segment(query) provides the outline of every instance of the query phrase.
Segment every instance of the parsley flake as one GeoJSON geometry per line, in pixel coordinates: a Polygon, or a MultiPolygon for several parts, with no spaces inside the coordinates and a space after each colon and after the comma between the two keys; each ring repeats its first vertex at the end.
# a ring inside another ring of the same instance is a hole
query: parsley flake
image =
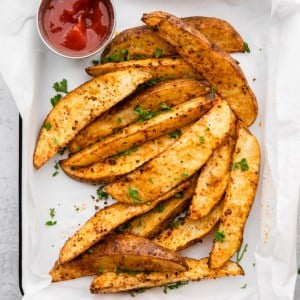
{"type": "Polygon", "coordinates": [[[169,223],[169,227],[172,228],[176,228],[180,225],[182,224],[182,220],[181,219],[177,219],[177,220],[172,221],[169,223]]]}
{"type": "Polygon", "coordinates": [[[162,213],[165,209],[165,207],[160,203],[156,206],[156,210],[160,213],[162,213]]]}
{"type": "Polygon", "coordinates": [[[238,170],[239,169],[244,172],[245,171],[249,170],[249,166],[246,158],[243,158],[241,161],[233,163],[232,168],[230,169],[234,170],[238,170]]]}
{"type": "Polygon", "coordinates": [[[67,81],[68,80],[64,79],[63,80],[59,82],[55,82],[53,85],[53,87],[57,93],[58,92],[68,93],[67,85],[67,81]]]}
{"type": "Polygon", "coordinates": [[[176,129],[175,131],[168,133],[168,135],[169,137],[174,139],[179,138],[181,137],[182,133],[183,132],[179,129],[176,129]]]}
{"type": "Polygon", "coordinates": [[[96,193],[97,191],[97,195],[99,200],[107,200],[109,196],[109,194],[103,190],[105,186],[106,185],[102,185],[97,189],[96,193]]]}
{"type": "Polygon", "coordinates": [[[161,57],[162,55],[163,54],[161,49],[157,48],[156,48],[154,53],[154,57],[157,58],[161,57]]]}
{"type": "Polygon", "coordinates": [[[138,115],[138,121],[141,122],[152,119],[153,118],[160,114],[160,112],[158,111],[152,111],[144,109],[141,105],[136,105],[134,108],[134,113],[138,115]]]}
{"type": "Polygon", "coordinates": [[[200,145],[202,145],[205,141],[205,137],[204,136],[200,136],[199,139],[200,145]]]}
{"type": "Polygon", "coordinates": [[[246,42],[244,42],[244,48],[245,52],[250,53],[250,49],[248,43],[246,42]]]}
{"type": "Polygon", "coordinates": [[[139,288],[141,289],[134,290],[129,292],[132,297],[135,297],[135,294],[139,294],[145,292],[145,289],[143,288],[139,288]]]}
{"type": "Polygon", "coordinates": [[[166,295],[167,294],[169,289],[170,290],[176,289],[185,285],[188,284],[188,281],[180,281],[175,283],[169,284],[164,286],[163,291],[166,295]]]}
{"type": "Polygon", "coordinates": [[[183,198],[183,192],[177,192],[174,194],[174,198],[183,198]]]}
{"type": "Polygon", "coordinates": [[[129,186],[128,191],[128,193],[129,197],[134,201],[132,202],[139,203],[141,202],[141,200],[140,198],[138,198],[139,191],[131,188],[129,186]]]}
{"type": "Polygon", "coordinates": [[[240,263],[243,258],[244,255],[247,251],[248,244],[245,244],[245,245],[242,250],[242,245],[239,249],[236,254],[236,262],[239,263],[240,263]]]}
{"type": "Polygon", "coordinates": [[[42,126],[48,131],[51,129],[52,125],[50,123],[46,123],[42,126]]]}
{"type": "Polygon", "coordinates": [[[214,237],[216,241],[224,242],[225,240],[225,235],[224,231],[216,231],[214,237]]]}
{"type": "Polygon", "coordinates": [[[168,106],[165,102],[164,102],[160,104],[160,108],[165,111],[172,111],[172,108],[168,106]]]}
{"type": "Polygon", "coordinates": [[[62,95],[60,94],[58,94],[56,95],[50,99],[50,101],[53,107],[59,102],[62,97],[62,95]]]}

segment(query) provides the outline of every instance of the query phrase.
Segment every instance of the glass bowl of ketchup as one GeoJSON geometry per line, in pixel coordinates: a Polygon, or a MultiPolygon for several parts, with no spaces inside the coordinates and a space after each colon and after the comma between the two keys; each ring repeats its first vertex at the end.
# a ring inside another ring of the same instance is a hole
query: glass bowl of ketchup
{"type": "Polygon", "coordinates": [[[46,46],[54,52],[62,56],[70,58],[84,58],[95,54],[101,50],[110,40],[114,32],[115,26],[115,10],[111,0],[42,0],[39,6],[37,14],[37,25],[39,33],[46,46]]]}

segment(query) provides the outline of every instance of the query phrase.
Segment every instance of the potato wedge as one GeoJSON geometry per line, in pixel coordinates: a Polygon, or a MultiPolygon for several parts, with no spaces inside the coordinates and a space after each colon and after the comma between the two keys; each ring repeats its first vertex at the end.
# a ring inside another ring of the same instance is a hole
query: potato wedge
{"type": "MultiPolygon", "coordinates": [[[[157,155],[162,152],[174,143],[177,137],[175,133],[171,137],[167,135],[156,138],[143,144],[138,147],[137,146],[108,158],[101,162],[93,164],[87,167],[78,167],[66,166],[64,161],[60,161],[60,166],[67,175],[76,180],[92,183],[109,183],[119,179],[122,176],[134,170],[157,155]]],[[[177,135],[179,135],[187,129],[181,129],[176,131],[177,135]]]]}
{"type": "Polygon", "coordinates": [[[88,74],[94,77],[119,70],[140,69],[144,70],[150,73],[154,79],[170,79],[187,78],[191,78],[199,80],[204,78],[192,67],[188,64],[181,58],[175,57],[177,58],[152,58],[141,60],[134,60],[116,63],[113,62],[89,67],[85,70],[88,74]]]}
{"type": "Polygon", "coordinates": [[[212,86],[216,88],[218,94],[227,100],[232,109],[238,117],[249,127],[256,119],[258,108],[256,98],[249,85],[241,69],[234,59],[227,53],[219,49],[214,45],[208,41],[206,37],[194,28],[189,26],[180,19],[170,14],[159,11],[143,15],[142,20],[155,31],[159,35],[169,43],[174,46],[181,57],[201,74],[208,82],[212,86]]]}
{"type": "Polygon", "coordinates": [[[217,231],[221,233],[225,237],[222,239],[215,240],[210,255],[209,262],[210,268],[218,268],[224,265],[234,254],[240,247],[242,243],[244,227],[249,213],[254,200],[259,178],[260,162],[260,148],[257,140],[247,129],[242,123],[238,123],[238,127],[237,132],[238,136],[233,156],[233,160],[232,169],[230,173],[230,178],[226,193],[222,215],[217,231]]]}
{"type": "Polygon", "coordinates": [[[215,150],[213,154],[209,159],[206,164],[202,169],[199,176],[196,189],[190,206],[188,218],[195,220],[200,219],[209,213],[213,208],[222,198],[224,194],[228,184],[231,165],[232,154],[234,147],[234,141],[229,137],[224,143],[215,150]]]}
{"type": "Polygon", "coordinates": [[[106,191],[115,199],[120,202],[129,203],[137,202],[144,203],[156,198],[165,193],[192,175],[204,165],[214,150],[223,142],[233,126],[235,126],[235,117],[226,101],[216,101],[212,109],[199,120],[190,127],[181,137],[181,138],[163,152],[145,164],[140,168],[127,175],[119,181],[111,184],[107,186],[106,191]]]}
{"type": "Polygon", "coordinates": [[[139,205],[132,205],[117,203],[107,207],[99,211],[91,218],[71,237],[66,241],[59,254],[59,263],[61,264],[70,261],[82,253],[87,250],[105,236],[124,223],[136,216],[147,212],[154,208],[156,204],[173,196],[177,192],[183,191],[191,185],[191,181],[186,181],[154,201],[153,202],[139,205]]]}
{"type": "Polygon", "coordinates": [[[122,128],[138,120],[138,115],[134,112],[134,108],[138,105],[142,105],[144,109],[154,111],[159,110],[162,103],[165,103],[167,106],[172,107],[193,98],[207,94],[211,89],[205,84],[192,79],[176,79],[174,80],[167,80],[145,89],[126,100],[103,114],[93,122],[86,127],[69,143],[68,148],[71,152],[76,152],[92,144],[122,128]]]}
{"type": "Polygon", "coordinates": [[[193,176],[191,180],[191,186],[183,192],[178,192],[172,197],[158,204],[150,211],[134,218],[131,222],[127,223],[126,232],[127,232],[141,236],[150,238],[154,236],[164,229],[169,224],[168,221],[173,218],[184,210],[184,209],[189,203],[193,195],[196,186],[197,176],[193,176]]]}
{"type": "Polygon", "coordinates": [[[56,263],[50,272],[53,281],[58,281],[67,280],[90,275],[96,275],[101,272],[130,271],[145,271],[174,272],[182,272],[188,269],[185,259],[174,251],[165,249],[146,238],[128,233],[117,234],[109,235],[87,251],[73,260],[65,264],[56,263]]]}
{"type": "Polygon", "coordinates": [[[145,71],[139,70],[123,70],[96,78],[80,86],[69,93],[58,102],[46,118],[41,128],[33,158],[33,163],[36,169],[40,168],[44,164],[53,156],[56,154],[59,149],[66,146],[82,128],[92,121],[102,113],[123,99],[134,91],[138,85],[150,79],[151,75],[145,71]]]}
{"type": "Polygon", "coordinates": [[[149,274],[143,273],[135,274],[133,276],[123,272],[117,275],[113,272],[105,273],[96,277],[92,282],[90,288],[91,292],[95,294],[111,293],[115,293],[135,290],[143,288],[150,288],[169,284],[177,282],[198,281],[204,279],[213,279],[225,276],[231,276],[244,275],[244,271],[237,263],[230,261],[222,268],[218,269],[209,269],[207,263],[208,259],[204,258],[200,260],[190,259],[192,258],[185,258],[189,268],[189,271],[179,272],[170,272],[166,273],[156,272],[152,272],[149,274]]]}
{"type": "MultiPolygon", "coordinates": [[[[118,34],[103,51],[102,58],[105,61],[109,60],[113,55],[117,55],[117,58],[121,59],[135,59],[139,57],[155,57],[155,51],[159,48],[163,56],[173,56],[177,54],[176,49],[166,42],[161,38],[156,33],[146,26],[140,26],[138,27],[130,28],[123,31],[118,34]],[[125,54],[121,53],[125,50],[125,54]]],[[[210,17],[195,16],[191,17],[181,18],[184,22],[206,36],[208,40],[216,45],[225,52],[244,52],[244,42],[239,34],[229,23],[224,20],[210,17]]]]}
{"type": "MultiPolygon", "coordinates": [[[[212,104],[211,101],[204,97],[198,97],[161,112],[155,117],[149,120],[132,124],[120,131],[120,132],[94,144],[74,154],[62,163],[66,166],[71,166],[75,167],[82,166],[87,166],[101,161],[108,157],[112,156],[148,141],[187,125],[195,121],[208,111],[212,104]]],[[[143,111],[143,107],[140,105],[140,111],[143,111]]]]}
{"type": "Polygon", "coordinates": [[[176,251],[184,249],[200,240],[213,230],[213,229],[221,217],[222,207],[221,203],[214,207],[212,211],[204,217],[198,220],[192,220],[186,217],[183,219],[179,225],[175,227],[169,228],[163,231],[157,236],[153,238],[153,241],[164,248],[171,249],[176,251]]]}

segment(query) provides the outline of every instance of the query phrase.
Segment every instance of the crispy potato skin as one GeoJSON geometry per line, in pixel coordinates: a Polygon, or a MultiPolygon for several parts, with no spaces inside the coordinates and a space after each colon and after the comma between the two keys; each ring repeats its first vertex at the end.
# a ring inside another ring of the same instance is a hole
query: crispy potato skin
{"type": "Polygon", "coordinates": [[[218,268],[224,265],[234,254],[238,250],[242,243],[244,227],[254,200],[259,179],[260,163],[260,148],[257,140],[240,121],[237,130],[238,137],[233,155],[233,166],[245,158],[248,166],[249,167],[243,170],[241,166],[237,168],[233,168],[230,173],[230,177],[224,201],[224,205],[220,222],[217,230],[220,232],[224,232],[225,238],[224,242],[215,240],[210,255],[209,264],[211,268],[218,268]]]}
{"type": "Polygon", "coordinates": [[[177,272],[181,272],[187,270],[188,266],[183,257],[178,254],[174,251],[166,249],[154,243],[147,238],[128,233],[117,234],[109,235],[87,251],[70,262],[61,265],[57,262],[50,272],[53,281],[58,281],[72,279],[84,276],[95,275],[101,270],[103,272],[113,272],[119,269],[125,271],[155,271],[166,272],[170,271],[177,272]]]}
{"type": "Polygon", "coordinates": [[[35,150],[33,159],[33,163],[36,169],[40,168],[44,164],[61,148],[65,147],[83,127],[92,121],[102,113],[123,99],[135,90],[138,85],[150,79],[151,75],[145,71],[139,70],[127,70],[113,73],[100,77],[94,79],[80,86],[61,99],[53,108],[45,120],[41,128],[35,150]]]}
{"type": "Polygon", "coordinates": [[[198,281],[204,279],[211,279],[226,276],[235,276],[244,274],[243,270],[237,263],[229,261],[223,268],[217,269],[208,269],[208,259],[204,258],[200,260],[190,259],[192,258],[185,258],[190,270],[183,272],[167,272],[169,273],[151,272],[150,274],[140,273],[133,276],[126,273],[121,273],[117,275],[113,272],[109,272],[96,277],[91,284],[90,289],[93,294],[116,293],[140,289],[141,288],[151,288],[181,281],[181,282],[192,281],[198,281]]]}
{"type": "Polygon", "coordinates": [[[256,98],[249,85],[241,69],[234,59],[231,58],[230,55],[216,47],[214,44],[210,43],[206,37],[193,28],[189,26],[180,19],[168,13],[158,11],[142,15],[142,20],[164,39],[169,43],[174,46],[181,57],[198,71],[209,83],[209,84],[217,89],[218,94],[226,99],[237,116],[249,127],[255,121],[258,110],[256,98]]]}
{"type": "Polygon", "coordinates": [[[134,217],[147,212],[154,208],[158,203],[172,197],[177,192],[179,192],[187,188],[191,185],[191,181],[186,181],[160,197],[153,202],[139,205],[131,205],[119,203],[113,204],[99,211],[92,217],[71,237],[66,241],[59,254],[59,263],[61,264],[70,261],[82,253],[87,250],[105,236],[121,225],[134,217]]]}
{"type": "MultiPolygon", "coordinates": [[[[123,31],[118,34],[105,49],[102,56],[103,58],[108,57],[113,53],[119,54],[121,50],[126,49],[133,60],[137,56],[154,57],[156,48],[161,50],[163,56],[175,56],[177,53],[174,47],[167,43],[152,30],[146,26],[140,26],[138,27],[130,28],[123,31]]],[[[236,30],[226,21],[217,18],[197,16],[182,18],[184,22],[206,36],[209,41],[217,46],[224,51],[229,52],[244,52],[244,41],[236,30]]]]}
{"type": "Polygon", "coordinates": [[[157,236],[153,238],[153,241],[164,248],[171,249],[176,251],[184,249],[200,240],[213,230],[213,229],[221,217],[222,207],[221,203],[214,207],[212,211],[204,217],[198,220],[192,220],[186,217],[182,221],[178,226],[173,228],[169,228],[163,231],[157,236]]]}
{"type": "Polygon", "coordinates": [[[85,70],[89,75],[94,77],[119,70],[141,69],[146,71],[151,74],[153,78],[170,78],[174,79],[183,78],[190,78],[199,80],[204,78],[192,67],[188,64],[182,59],[178,57],[175,58],[152,58],[141,60],[134,60],[114,63],[116,62],[107,63],[89,67],[85,70]]]}
{"type": "Polygon", "coordinates": [[[131,204],[133,200],[130,194],[132,190],[137,191],[137,195],[141,203],[151,201],[160,195],[162,195],[184,180],[192,175],[204,165],[214,150],[222,143],[229,133],[232,127],[235,126],[235,117],[226,101],[216,101],[214,105],[209,112],[196,122],[182,135],[180,139],[162,153],[151,160],[138,169],[127,175],[119,181],[108,185],[106,189],[111,196],[118,201],[131,204]],[[153,180],[148,181],[151,177],[153,180]]]}
{"type": "Polygon", "coordinates": [[[83,166],[87,166],[101,161],[108,157],[115,155],[121,152],[144,143],[146,141],[150,140],[187,125],[195,121],[208,111],[212,105],[211,101],[204,97],[199,97],[180,104],[167,111],[163,111],[157,116],[147,121],[134,123],[125,128],[118,133],[94,144],[76,153],[64,161],[64,165],[76,167],[83,166]]]}
{"type": "Polygon", "coordinates": [[[93,122],[86,127],[69,143],[68,148],[72,153],[76,152],[94,143],[120,129],[138,120],[138,115],[134,112],[134,108],[138,105],[140,105],[147,110],[156,111],[160,109],[161,103],[165,103],[170,107],[180,104],[190,99],[206,95],[210,90],[208,85],[193,79],[176,79],[172,80],[168,80],[158,83],[151,87],[143,89],[143,90],[126,99],[103,114],[93,122]]]}
{"type": "Polygon", "coordinates": [[[224,194],[228,184],[229,178],[229,174],[231,167],[232,158],[232,154],[234,147],[234,141],[229,137],[224,143],[216,149],[205,165],[202,169],[199,176],[196,189],[190,206],[188,218],[195,220],[200,219],[209,213],[213,208],[222,198],[224,194]]]}

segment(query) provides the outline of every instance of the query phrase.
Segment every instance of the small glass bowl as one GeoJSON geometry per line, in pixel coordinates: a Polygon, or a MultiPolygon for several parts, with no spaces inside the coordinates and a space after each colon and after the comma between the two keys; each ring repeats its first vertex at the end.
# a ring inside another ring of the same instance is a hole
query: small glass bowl
{"type": "Polygon", "coordinates": [[[109,27],[105,37],[102,41],[96,48],[85,51],[87,52],[78,51],[78,54],[75,50],[62,49],[58,48],[49,38],[43,24],[43,20],[46,8],[51,0],[42,0],[39,6],[37,11],[36,18],[37,29],[40,37],[46,46],[53,52],[61,56],[68,58],[77,59],[89,57],[99,52],[109,43],[112,38],[114,34],[116,23],[116,16],[115,7],[111,0],[102,0],[105,4],[108,11],[109,23],[109,27]]]}

